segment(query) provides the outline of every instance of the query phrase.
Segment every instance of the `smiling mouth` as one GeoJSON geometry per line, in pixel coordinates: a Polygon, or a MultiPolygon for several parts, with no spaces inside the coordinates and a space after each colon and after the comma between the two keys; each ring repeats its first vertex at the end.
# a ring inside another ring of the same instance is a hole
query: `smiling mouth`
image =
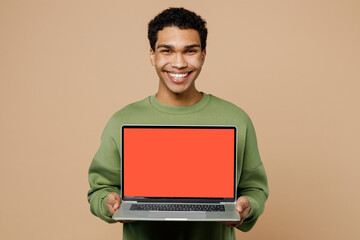
{"type": "Polygon", "coordinates": [[[177,83],[181,83],[185,81],[190,74],[192,72],[182,73],[175,73],[167,72],[168,75],[173,82],[177,83]]]}

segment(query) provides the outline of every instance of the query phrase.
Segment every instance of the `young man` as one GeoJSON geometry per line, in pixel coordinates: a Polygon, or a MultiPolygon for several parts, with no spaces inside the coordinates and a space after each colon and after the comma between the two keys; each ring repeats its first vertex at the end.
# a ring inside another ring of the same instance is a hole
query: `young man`
{"type": "MultiPolygon", "coordinates": [[[[244,111],[232,104],[209,94],[199,92],[195,86],[195,81],[200,73],[205,60],[207,31],[205,21],[199,16],[192,12],[182,8],[169,8],[158,15],[149,23],[148,36],[150,43],[150,59],[159,77],[159,85],[157,94],[135,103],[128,105],[113,115],[105,127],[102,137],[100,147],[94,158],[89,170],[89,181],[91,188],[88,193],[88,199],[90,203],[91,212],[107,222],[114,222],[111,217],[121,203],[119,182],[120,176],[120,127],[124,124],[160,124],[193,125],[234,125],[238,128],[237,192],[238,196],[237,207],[242,220],[238,222],[150,222],[140,221],[123,223],[123,239],[235,239],[235,227],[243,231],[248,231],[252,228],[264,209],[264,205],[268,195],[268,188],[266,174],[259,155],[254,128],[251,121],[244,111]]],[[[185,148],[187,143],[177,143],[185,148]]]]}

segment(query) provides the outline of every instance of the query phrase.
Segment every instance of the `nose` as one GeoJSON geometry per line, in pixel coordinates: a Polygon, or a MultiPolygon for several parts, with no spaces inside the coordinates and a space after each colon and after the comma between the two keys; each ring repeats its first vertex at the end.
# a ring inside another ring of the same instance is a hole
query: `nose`
{"type": "Polygon", "coordinates": [[[172,63],[172,67],[181,69],[182,68],[183,68],[187,67],[187,63],[184,57],[181,53],[179,53],[175,55],[173,60],[172,63]]]}

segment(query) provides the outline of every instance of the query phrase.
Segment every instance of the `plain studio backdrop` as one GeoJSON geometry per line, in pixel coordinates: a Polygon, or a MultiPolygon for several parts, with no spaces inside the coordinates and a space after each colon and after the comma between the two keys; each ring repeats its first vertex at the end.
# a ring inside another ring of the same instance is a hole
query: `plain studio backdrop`
{"type": "Polygon", "coordinates": [[[126,105],[157,93],[158,78],[149,60],[149,44],[147,38],[147,24],[157,13],[170,6],[183,6],[198,13],[207,20],[209,30],[207,56],[202,73],[197,80],[198,89],[230,101],[244,109],[253,120],[257,133],[261,156],[268,174],[270,194],[265,211],[252,231],[248,233],[237,232],[237,239],[328,239],[360,239],[359,137],[360,110],[359,106],[360,54],[360,0],[287,0],[175,1],[102,1],[0,0],[0,195],[0,239],[14,240],[19,239],[121,239],[122,225],[105,223],[90,213],[86,195],[88,189],[87,174],[88,168],[99,145],[103,128],[112,114],[126,105]]]}

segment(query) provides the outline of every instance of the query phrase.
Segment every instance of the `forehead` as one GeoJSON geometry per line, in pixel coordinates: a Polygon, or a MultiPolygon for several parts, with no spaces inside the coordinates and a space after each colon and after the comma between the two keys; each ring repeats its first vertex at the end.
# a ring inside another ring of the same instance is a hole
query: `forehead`
{"type": "Polygon", "coordinates": [[[164,29],[158,32],[156,46],[163,44],[171,45],[180,47],[195,44],[199,44],[200,46],[200,38],[199,34],[196,30],[192,29],[181,29],[177,27],[165,27],[164,29]]]}

